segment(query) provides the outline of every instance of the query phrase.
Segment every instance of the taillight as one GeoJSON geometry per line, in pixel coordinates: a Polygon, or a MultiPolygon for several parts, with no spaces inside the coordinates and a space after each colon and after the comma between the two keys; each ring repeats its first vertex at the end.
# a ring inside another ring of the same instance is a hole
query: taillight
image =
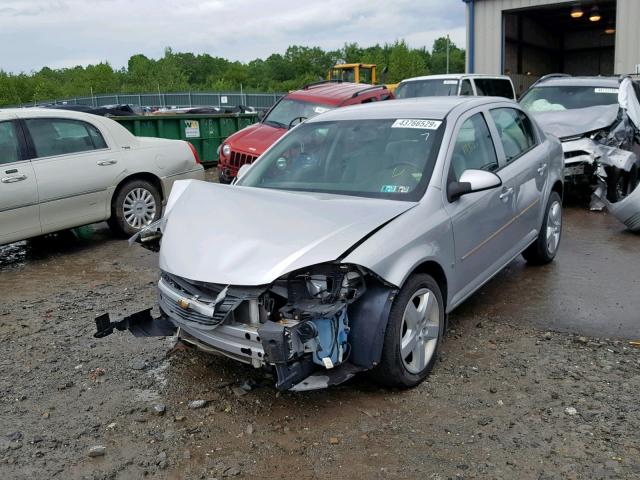
{"type": "Polygon", "coordinates": [[[189,146],[191,150],[195,160],[196,164],[201,164],[196,148],[190,142],[186,142],[189,146]]]}

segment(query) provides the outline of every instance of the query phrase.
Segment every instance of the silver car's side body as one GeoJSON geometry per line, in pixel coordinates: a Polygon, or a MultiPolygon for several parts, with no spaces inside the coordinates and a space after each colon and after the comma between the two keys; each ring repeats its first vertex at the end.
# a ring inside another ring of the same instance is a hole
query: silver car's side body
{"type": "Polygon", "coordinates": [[[467,105],[456,107],[451,111],[442,143],[445,147],[441,149],[433,176],[424,197],[419,204],[376,233],[343,260],[365,266],[392,284],[401,286],[412,272],[424,265],[438,265],[447,279],[447,311],[451,311],[491,278],[535,240],[542,224],[547,200],[553,187],[560,185],[563,177],[563,157],[559,140],[546,134],[534,123],[538,142],[535,148],[506,165],[505,154],[489,110],[504,107],[521,110],[514,102],[488,98],[482,105],[469,109],[467,105]],[[479,112],[483,115],[491,131],[500,166],[498,173],[504,184],[500,188],[465,195],[451,203],[447,198],[448,174],[457,133],[464,121],[479,112]],[[398,242],[398,231],[402,232],[402,242],[398,242]]]}

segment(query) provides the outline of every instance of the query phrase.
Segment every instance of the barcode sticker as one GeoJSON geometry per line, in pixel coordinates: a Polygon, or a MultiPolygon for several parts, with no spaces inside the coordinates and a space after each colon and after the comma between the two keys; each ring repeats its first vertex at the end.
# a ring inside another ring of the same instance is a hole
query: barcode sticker
{"type": "Polygon", "coordinates": [[[618,94],[618,89],[616,88],[595,88],[594,91],[595,93],[612,94],[618,94]]]}
{"type": "Polygon", "coordinates": [[[441,121],[432,120],[416,119],[398,119],[392,124],[391,128],[411,128],[418,129],[437,130],[443,122],[441,121]]]}

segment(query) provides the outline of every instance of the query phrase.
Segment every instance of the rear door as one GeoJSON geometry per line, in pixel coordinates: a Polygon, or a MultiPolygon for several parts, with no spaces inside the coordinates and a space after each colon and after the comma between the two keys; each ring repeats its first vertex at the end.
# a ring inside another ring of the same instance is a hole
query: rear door
{"type": "Polygon", "coordinates": [[[499,173],[506,188],[512,192],[514,209],[513,227],[517,236],[517,244],[521,250],[536,238],[540,226],[541,210],[545,205],[542,197],[548,176],[548,169],[546,153],[545,149],[539,140],[536,131],[527,115],[519,109],[510,107],[490,109],[490,118],[497,135],[500,140],[498,149],[504,166],[499,173]]]}
{"type": "Polygon", "coordinates": [[[39,117],[24,120],[24,124],[29,135],[32,152],[34,169],[37,178],[40,201],[40,216],[42,228],[44,233],[91,223],[108,218],[108,188],[114,185],[125,167],[118,163],[119,158],[113,148],[109,148],[105,136],[96,125],[88,121],[66,118],[39,117]]]}
{"type": "Polygon", "coordinates": [[[38,195],[36,178],[32,164],[28,159],[23,136],[17,120],[0,121],[0,244],[8,243],[41,234],[39,218],[38,195]]]}
{"type": "MultiPolygon", "coordinates": [[[[503,187],[465,195],[452,202],[445,201],[446,209],[452,221],[454,236],[456,280],[458,284],[453,286],[453,304],[459,302],[494,274],[504,263],[513,247],[514,233],[510,223],[513,216],[513,206],[510,193],[503,187]]],[[[477,169],[497,172],[500,167],[497,151],[488,124],[485,112],[476,110],[460,118],[453,135],[454,142],[450,151],[448,177],[447,183],[459,180],[463,172],[468,169],[477,169]]]]}

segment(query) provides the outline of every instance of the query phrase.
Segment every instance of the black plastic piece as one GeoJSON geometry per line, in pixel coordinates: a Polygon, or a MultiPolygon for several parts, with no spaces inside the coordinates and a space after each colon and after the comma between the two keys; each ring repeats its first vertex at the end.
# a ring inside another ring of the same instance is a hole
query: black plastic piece
{"type": "Polygon", "coordinates": [[[126,317],[119,321],[111,322],[109,313],[103,314],[95,318],[96,328],[95,338],[102,338],[111,334],[116,330],[122,331],[129,330],[134,336],[139,337],[171,336],[175,334],[177,328],[164,314],[155,319],[151,314],[151,307],[126,317]]]}
{"type": "Polygon", "coordinates": [[[350,328],[348,339],[351,349],[348,362],[365,369],[370,369],[376,366],[380,361],[384,339],[391,307],[398,290],[378,282],[368,282],[366,293],[348,307],[349,324],[350,328]]]}
{"type": "Polygon", "coordinates": [[[287,391],[295,385],[299,383],[313,373],[315,369],[315,365],[309,356],[300,360],[286,364],[277,364],[275,365],[277,376],[276,388],[281,391],[287,391]]]}

